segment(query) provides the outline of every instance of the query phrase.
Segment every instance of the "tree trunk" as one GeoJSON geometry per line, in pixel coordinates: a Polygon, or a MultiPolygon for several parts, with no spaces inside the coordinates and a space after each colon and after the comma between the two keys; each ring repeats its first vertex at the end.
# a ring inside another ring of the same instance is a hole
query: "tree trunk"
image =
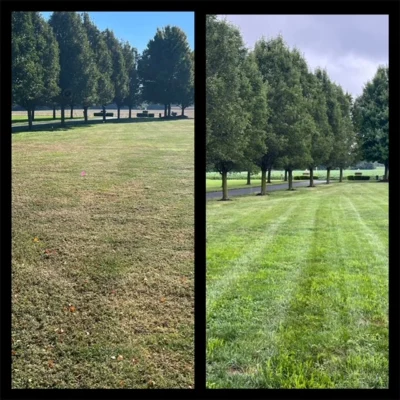
{"type": "Polygon", "coordinates": [[[228,200],[227,180],[227,172],[222,172],[222,181],[223,195],[222,200],[228,200]]]}
{"type": "Polygon", "coordinates": [[[340,168],[340,171],[339,182],[342,182],[343,180],[343,168],[340,168]]]}
{"type": "Polygon", "coordinates": [[[172,116],[171,115],[171,104],[168,104],[168,117],[172,116]]]}
{"type": "Polygon", "coordinates": [[[287,180],[287,172],[289,171],[285,170],[284,179],[285,183],[287,180]]]}
{"type": "Polygon", "coordinates": [[[33,107],[32,112],[32,121],[36,120],[35,119],[35,110],[33,107]]]}
{"type": "Polygon", "coordinates": [[[288,190],[293,190],[293,178],[292,171],[291,169],[287,171],[289,172],[288,176],[289,174],[288,181],[289,181],[288,184],[288,190]]]}
{"type": "Polygon", "coordinates": [[[385,162],[384,166],[385,164],[384,176],[384,180],[388,180],[388,162],[385,162]]]}
{"type": "Polygon", "coordinates": [[[106,109],[104,105],[102,106],[103,112],[103,123],[105,123],[106,119],[106,109]]]}
{"type": "Polygon", "coordinates": [[[121,106],[117,105],[117,118],[119,121],[120,117],[120,107],[121,106]]]}
{"type": "Polygon", "coordinates": [[[310,167],[310,182],[309,187],[314,187],[314,185],[315,187],[314,182],[313,167],[310,167]]]}
{"type": "Polygon", "coordinates": [[[86,123],[88,120],[88,106],[85,106],[84,109],[84,119],[86,123]]]}
{"type": "Polygon", "coordinates": [[[28,120],[29,130],[32,130],[32,110],[30,109],[27,110],[28,116],[28,120]]]}
{"type": "Polygon", "coordinates": [[[61,108],[61,125],[64,126],[65,124],[65,107],[62,103],[61,108]]]}
{"type": "Polygon", "coordinates": [[[132,108],[133,107],[129,106],[129,119],[131,119],[131,114],[132,108]]]}
{"type": "Polygon", "coordinates": [[[71,105],[70,118],[71,119],[73,119],[73,111],[74,107],[75,106],[71,105]]]}
{"type": "Polygon", "coordinates": [[[56,119],[56,106],[53,106],[53,119],[56,119]]]}
{"type": "Polygon", "coordinates": [[[327,168],[327,182],[325,183],[329,184],[330,182],[330,172],[331,168],[329,168],[331,167],[327,168]]]}
{"type": "Polygon", "coordinates": [[[247,173],[247,183],[246,183],[247,185],[251,185],[251,174],[249,170],[247,173]]]}
{"type": "Polygon", "coordinates": [[[267,183],[271,183],[271,170],[273,169],[269,168],[268,168],[267,183]]]}
{"type": "Polygon", "coordinates": [[[185,107],[182,106],[181,109],[181,115],[184,116],[184,111],[185,107]]]}
{"type": "Polygon", "coordinates": [[[262,172],[261,179],[261,195],[265,195],[267,194],[266,187],[266,169],[262,169],[261,174],[262,172]]]}
{"type": "Polygon", "coordinates": [[[168,117],[167,116],[168,105],[166,103],[164,106],[164,117],[168,117]]]}

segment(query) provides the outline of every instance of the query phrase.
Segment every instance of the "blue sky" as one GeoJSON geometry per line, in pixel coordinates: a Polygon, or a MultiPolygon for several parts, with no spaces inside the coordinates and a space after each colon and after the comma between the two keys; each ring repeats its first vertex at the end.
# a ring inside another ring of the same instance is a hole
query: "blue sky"
{"type": "MultiPolygon", "coordinates": [[[[161,28],[167,25],[177,26],[185,32],[191,49],[194,49],[194,12],[89,12],[91,19],[99,29],[103,31],[107,28],[114,31],[117,38],[127,41],[141,53],[147,46],[147,44],[154,36],[158,27],[161,28]]],[[[46,21],[53,12],[41,12],[46,21]]]]}

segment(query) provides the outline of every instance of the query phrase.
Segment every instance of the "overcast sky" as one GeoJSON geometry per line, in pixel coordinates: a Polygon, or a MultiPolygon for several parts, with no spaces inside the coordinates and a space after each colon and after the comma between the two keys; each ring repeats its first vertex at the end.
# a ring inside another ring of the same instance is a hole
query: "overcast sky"
{"type": "Polygon", "coordinates": [[[326,68],[331,79],[355,97],[361,94],[364,85],[367,81],[372,79],[379,65],[388,65],[388,15],[221,15],[220,18],[225,18],[238,27],[247,46],[251,48],[263,35],[267,38],[276,36],[281,33],[285,41],[291,48],[295,46],[302,52],[312,71],[317,67],[326,68]]]}

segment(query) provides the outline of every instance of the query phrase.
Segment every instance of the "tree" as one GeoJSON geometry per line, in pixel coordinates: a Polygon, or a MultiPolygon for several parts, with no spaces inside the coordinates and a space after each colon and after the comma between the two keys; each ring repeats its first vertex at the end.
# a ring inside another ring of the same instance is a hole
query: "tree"
{"type": "Polygon", "coordinates": [[[310,83],[309,92],[305,95],[308,100],[308,111],[312,117],[315,124],[312,134],[310,152],[310,162],[308,166],[310,173],[310,187],[315,186],[313,179],[314,170],[317,166],[325,163],[328,159],[330,155],[333,143],[333,134],[328,120],[327,107],[327,100],[324,93],[321,81],[316,78],[313,74],[310,74],[310,83]]]}
{"type": "Polygon", "coordinates": [[[183,117],[185,108],[186,108],[192,105],[194,101],[194,58],[191,52],[190,54],[186,54],[180,66],[179,73],[179,80],[177,84],[176,90],[176,94],[177,104],[179,104],[181,108],[181,114],[183,117]]]}
{"type": "Polygon", "coordinates": [[[117,106],[117,118],[120,119],[120,110],[124,103],[124,101],[127,97],[129,93],[129,78],[128,71],[125,64],[125,60],[123,52],[123,47],[121,42],[117,39],[112,31],[105,29],[105,38],[107,45],[112,57],[112,73],[111,80],[114,86],[115,93],[113,100],[117,106]]]}
{"type": "MultiPolygon", "coordinates": [[[[260,168],[260,160],[267,151],[267,143],[266,145],[268,112],[267,101],[267,84],[263,82],[262,76],[258,68],[254,55],[250,53],[245,59],[242,67],[243,75],[241,82],[240,98],[245,106],[244,110],[249,121],[246,131],[249,140],[247,145],[243,151],[243,159],[235,166],[237,170],[241,171],[246,170],[248,173],[247,184],[250,184],[250,175],[260,168]]],[[[261,195],[266,195],[265,171],[262,167],[262,186],[261,195]]]]}
{"type": "Polygon", "coordinates": [[[123,103],[129,107],[129,120],[131,117],[131,111],[133,107],[137,106],[140,102],[139,82],[137,70],[138,54],[137,50],[134,47],[133,49],[127,41],[123,46],[123,53],[125,61],[125,65],[128,73],[128,93],[123,103]]]}
{"type": "MultiPolygon", "coordinates": [[[[91,49],[94,51],[94,56],[97,72],[96,79],[97,77],[95,99],[94,104],[101,106],[103,111],[103,123],[106,119],[105,112],[105,106],[113,101],[115,93],[114,86],[111,80],[113,68],[112,67],[112,57],[105,40],[105,34],[100,31],[90,20],[89,16],[84,17],[84,25],[91,49]]],[[[85,113],[87,116],[87,111],[85,113]]]]}
{"type": "Polygon", "coordinates": [[[79,14],[75,12],[54,12],[50,18],[49,23],[52,28],[58,43],[60,50],[60,67],[61,67],[59,84],[61,89],[61,94],[58,98],[61,108],[61,124],[65,124],[65,105],[71,105],[71,114],[73,105],[82,103],[84,99],[92,89],[91,87],[92,83],[93,65],[91,61],[91,52],[88,38],[79,14]]]}
{"type": "Polygon", "coordinates": [[[191,84],[191,75],[190,73],[191,65],[189,61],[190,55],[190,50],[186,35],[180,28],[176,27],[167,26],[162,29],[158,29],[154,38],[150,40],[139,61],[138,66],[138,70],[142,91],[143,100],[155,103],[164,104],[164,116],[170,116],[170,112],[171,104],[182,102],[182,89],[191,84]]]}
{"type": "Polygon", "coordinates": [[[29,129],[32,129],[32,115],[36,106],[47,102],[51,98],[59,93],[58,81],[60,70],[58,59],[59,57],[59,51],[57,43],[51,29],[38,12],[12,12],[12,89],[13,101],[26,109],[28,113],[29,129]]]}
{"type": "Polygon", "coordinates": [[[337,98],[340,108],[341,113],[339,138],[340,136],[340,141],[336,147],[336,164],[340,169],[339,183],[343,181],[343,170],[356,161],[358,156],[358,146],[353,124],[351,111],[352,109],[352,99],[350,94],[344,92],[340,86],[336,86],[337,98]]]}
{"type": "Polygon", "coordinates": [[[243,81],[242,98],[249,113],[249,124],[247,128],[247,134],[249,138],[249,143],[245,149],[244,154],[247,166],[246,170],[250,171],[254,169],[253,164],[261,168],[262,175],[261,180],[261,195],[266,195],[266,169],[263,161],[268,149],[267,139],[268,119],[268,104],[267,100],[268,84],[264,82],[256,60],[255,56],[252,52],[246,59],[243,68],[246,77],[248,82],[243,81]]]}
{"type": "Polygon", "coordinates": [[[267,41],[263,38],[255,44],[254,53],[260,70],[264,79],[269,84],[268,106],[270,110],[269,126],[268,130],[272,135],[275,144],[279,147],[278,155],[274,161],[279,163],[289,174],[288,190],[293,190],[292,179],[292,170],[308,163],[310,157],[309,153],[312,125],[312,121],[305,108],[300,78],[300,71],[295,54],[292,53],[284,42],[281,36],[267,41]]]}
{"type": "MultiPolygon", "coordinates": [[[[83,26],[87,36],[89,44],[88,51],[88,79],[86,82],[84,89],[82,93],[82,101],[81,101],[84,111],[84,117],[86,123],[88,119],[88,108],[94,104],[95,104],[97,95],[97,87],[100,73],[97,66],[97,61],[95,51],[96,40],[93,39],[91,32],[93,25],[90,19],[89,14],[86,12],[82,14],[83,22],[83,26]]],[[[72,113],[71,116],[72,119],[72,113]]]]}
{"type": "Polygon", "coordinates": [[[239,31],[227,22],[217,20],[215,16],[209,14],[206,18],[206,161],[208,165],[212,165],[222,175],[223,189],[223,200],[228,200],[227,185],[227,173],[243,160],[245,150],[249,142],[248,131],[250,116],[241,97],[243,73],[243,65],[246,55],[246,51],[239,31]]]}
{"type": "Polygon", "coordinates": [[[338,155],[342,150],[342,146],[341,142],[342,138],[341,123],[341,111],[337,96],[337,90],[334,85],[330,80],[327,74],[326,70],[322,70],[317,67],[315,74],[321,85],[327,101],[327,115],[330,128],[332,132],[333,141],[329,155],[325,162],[327,173],[326,183],[330,184],[330,170],[338,165],[338,155]]]}
{"type": "Polygon", "coordinates": [[[355,124],[360,140],[363,158],[369,161],[383,163],[385,166],[384,180],[388,180],[389,156],[389,123],[388,86],[389,72],[388,67],[380,66],[377,71],[373,79],[365,85],[362,95],[356,99],[354,107],[355,124]]]}

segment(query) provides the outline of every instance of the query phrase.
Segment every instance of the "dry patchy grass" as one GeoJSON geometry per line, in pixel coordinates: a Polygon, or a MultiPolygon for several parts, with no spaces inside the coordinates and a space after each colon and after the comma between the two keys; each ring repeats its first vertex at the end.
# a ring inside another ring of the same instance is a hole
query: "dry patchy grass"
{"type": "Polygon", "coordinates": [[[194,272],[193,121],[167,121],[162,123],[123,124],[70,129],[65,131],[13,134],[13,232],[12,263],[13,313],[12,317],[13,359],[13,388],[160,388],[193,386],[194,343],[193,332],[194,272]],[[86,176],[79,175],[84,169],[86,176]]]}

